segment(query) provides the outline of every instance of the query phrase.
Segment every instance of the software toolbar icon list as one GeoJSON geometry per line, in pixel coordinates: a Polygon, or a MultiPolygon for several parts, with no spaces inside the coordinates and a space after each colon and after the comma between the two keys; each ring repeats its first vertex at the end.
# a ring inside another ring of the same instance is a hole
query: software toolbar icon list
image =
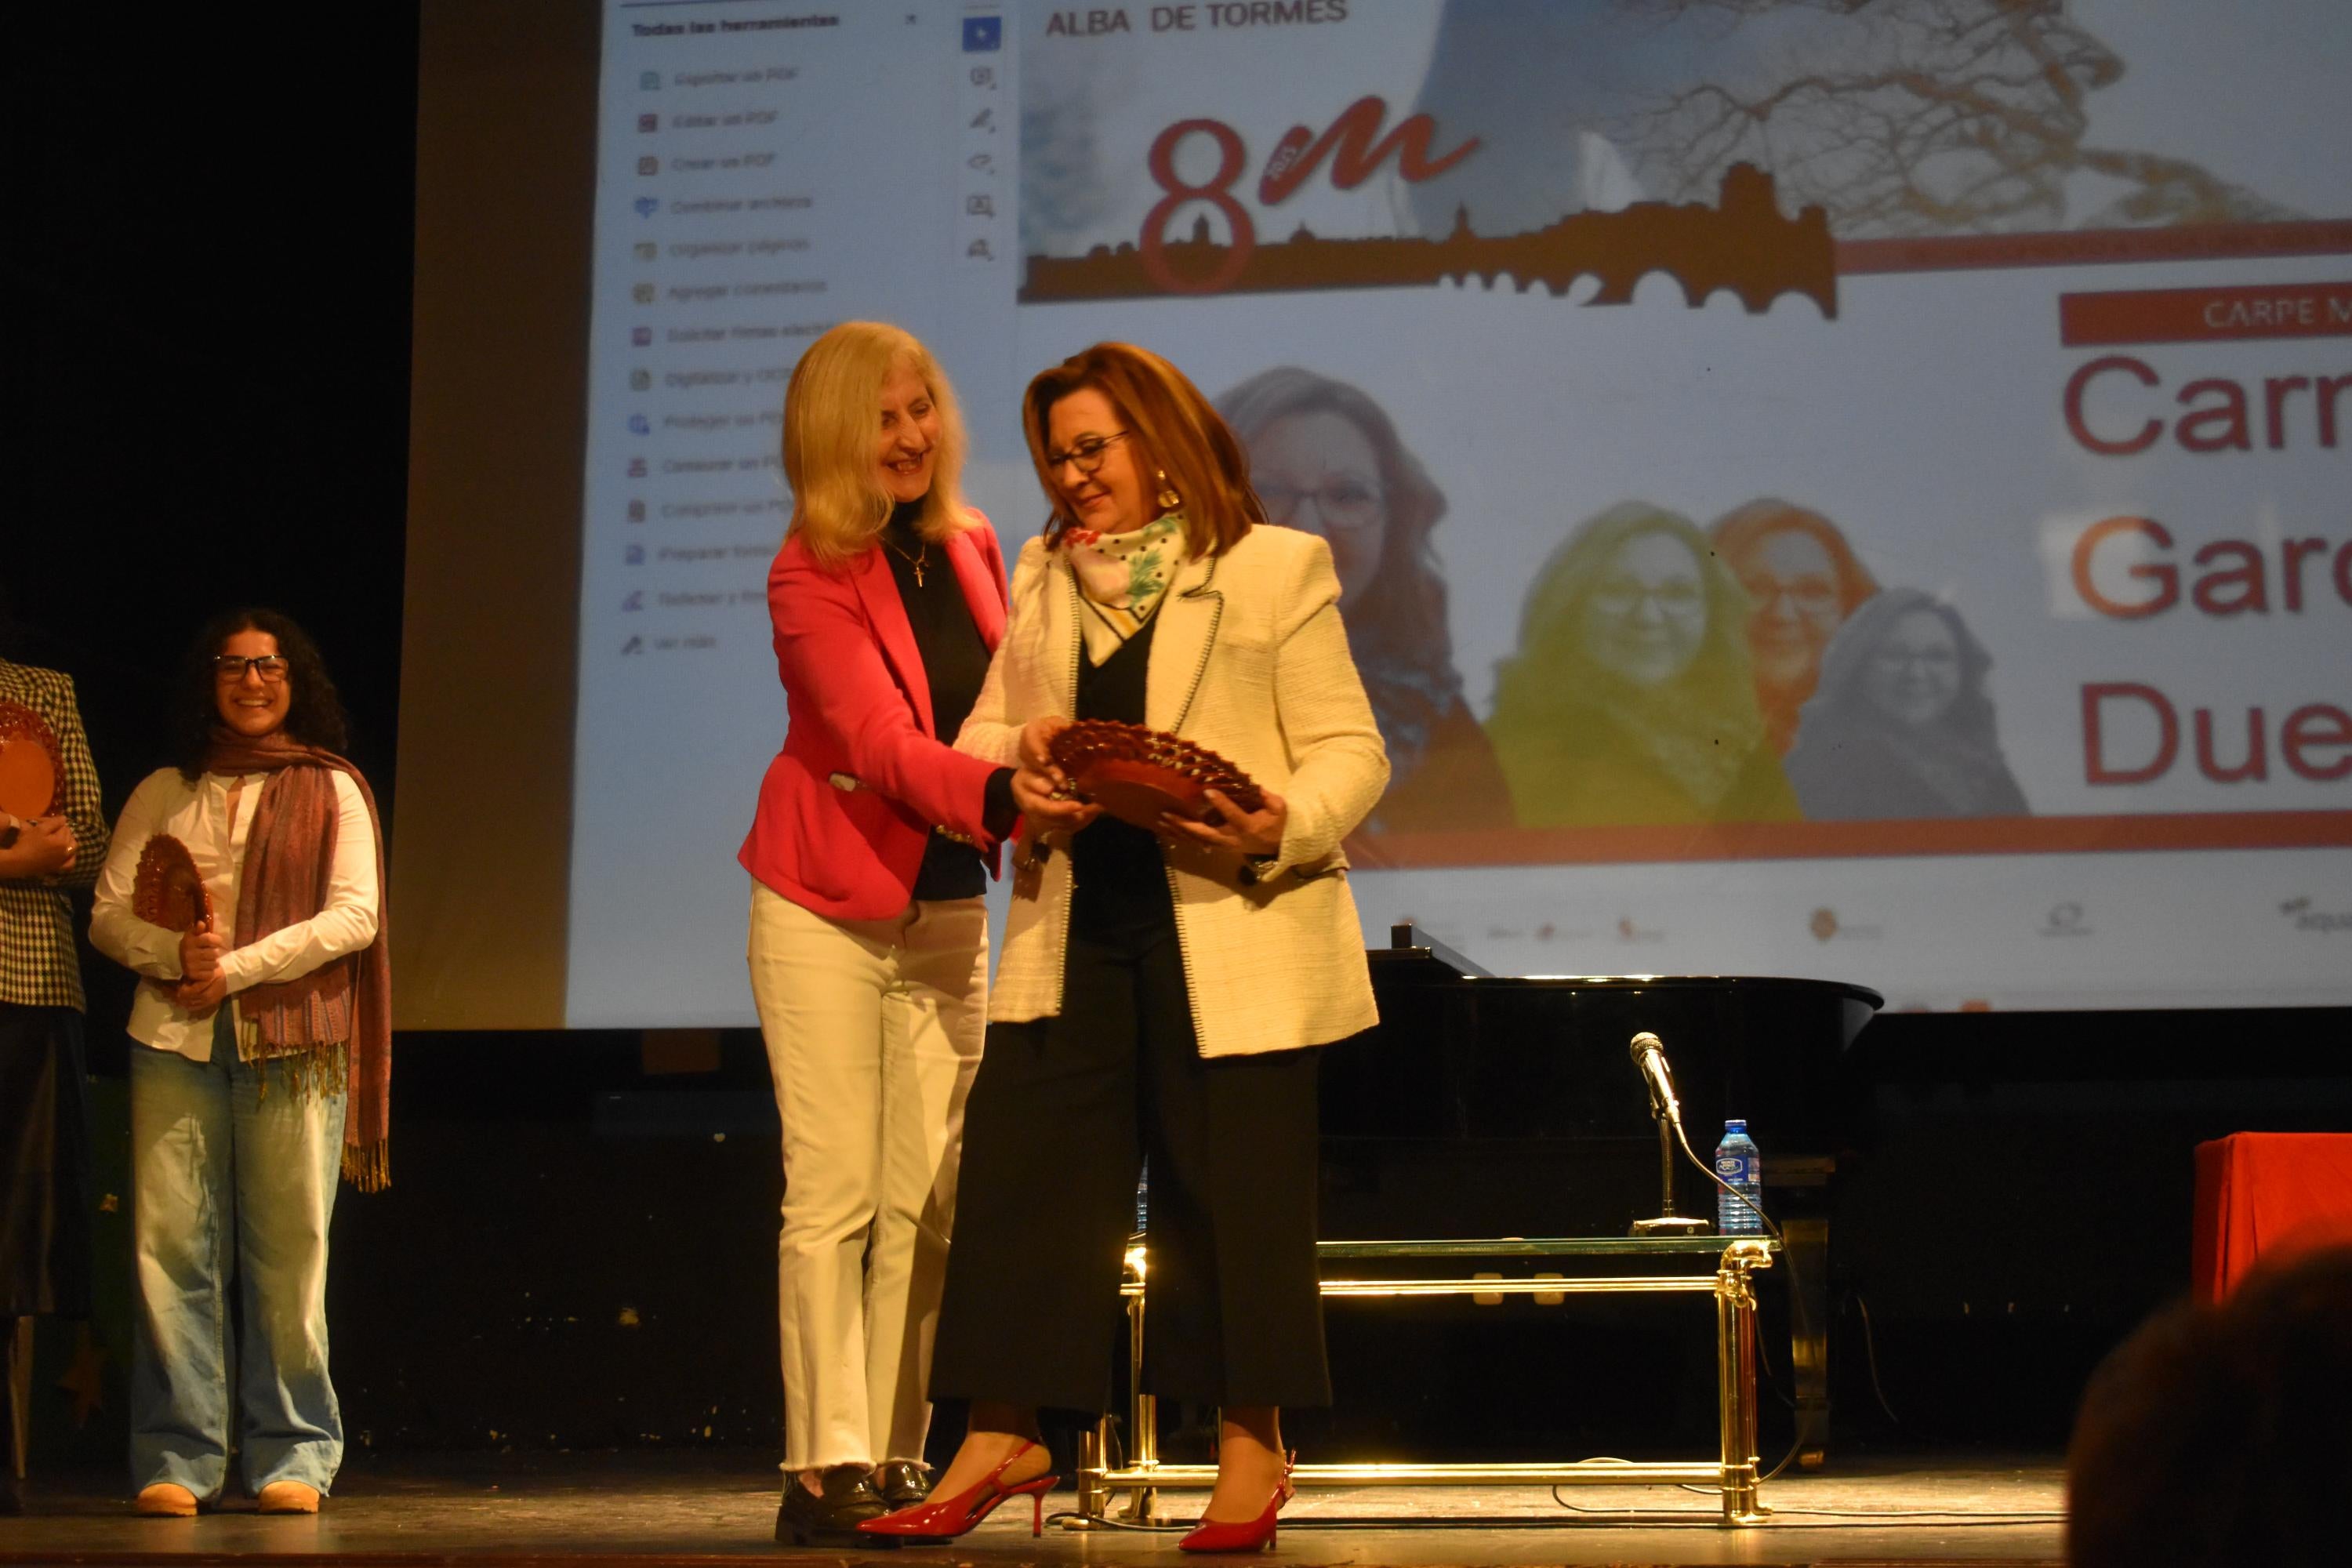
{"type": "Polygon", "coordinates": [[[1010,61],[1003,52],[1003,23],[1001,14],[968,15],[961,19],[961,50],[967,60],[958,79],[958,119],[963,125],[959,150],[964,170],[956,252],[966,264],[992,264],[1007,252],[1003,223],[1011,206],[1010,198],[1001,199],[1003,168],[1009,155],[999,136],[1000,108],[1009,89],[1010,61]],[[992,54],[998,58],[983,63],[971,63],[968,57],[992,54]]]}

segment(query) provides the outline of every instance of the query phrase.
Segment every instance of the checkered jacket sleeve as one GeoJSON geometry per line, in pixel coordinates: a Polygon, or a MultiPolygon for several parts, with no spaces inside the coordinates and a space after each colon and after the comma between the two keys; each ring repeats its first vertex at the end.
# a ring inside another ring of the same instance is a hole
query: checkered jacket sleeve
{"type": "Polygon", "coordinates": [[[38,712],[57,739],[63,762],[62,807],[78,841],[75,867],[54,883],[0,881],[0,1001],[26,1005],[84,1007],[68,891],[90,887],[106,858],[110,842],[98,779],[70,678],[61,673],[0,660],[0,695],[38,712]]]}

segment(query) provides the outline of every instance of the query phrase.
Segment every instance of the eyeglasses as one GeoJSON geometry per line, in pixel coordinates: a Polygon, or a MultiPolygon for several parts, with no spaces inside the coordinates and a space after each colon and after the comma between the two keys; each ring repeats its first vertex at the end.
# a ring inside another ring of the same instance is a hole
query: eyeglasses
{"type": "Polygon", "coordinates": [[[1960,660],[1956,650],[1946,647],[1916,648],[1898,646],[1886,646],[1874,650],[1871,657],[1873,664],[1880,670],[1891,675],[1909,674],[1916,671],[1931,674],[1947,674],[1958,668],[1960,660]]]}
{"type": "Polygon", "coordinates": [[[266,684],[276,684],[285,679],[289,661],[280,655],[253,656],[219,655],[214,658],[216,679],[222,682],[241,681],[249,669],[266,684]]]}
{"type": "Polygon", "coordinates": [[[1357,479],[1340,478],[1316,489],[1300,489],[1270,480],[1255,485],[1257,494],[1265,506],[1269,521],[1280,526],[1292,526],[1301,506],[1311,500],[1326,529],[1350,531],[1365,529],[1380,521],[1386,499],[1381,489],[1357,479]]]}
{"type": "Polygon", "coordinates": [[[1075,464],[1081,475],[1093,475],[1103,466],[1108,447],[1116,442],[1128,438],[1131,432],[1118,431],[1108,436],[1082,437],[1066,451],[1060,453],[1047,452],[1044,458],[1048,475],[1057,476],[1065,466],[1075,464]]]}
{"type": "Polygon", "coordinates": [[[1654,586],[1628,579],[1606,580],[1592,592],[1590,602],[1592,608],[1611,616],[1631,616],[1646,602],[1654,605],[1662,614],[1677,618],[1688,618],[1705,614],[1705,595],[1697,584],[1675,579],[1654,586]]]}
{"type": "Polygon", "coordinates": [[[1811,613],[1832,610],[1838,605],[1838,586],[1828,579],[1808,576],[1785,579],[1761,574],[1741,580],[1753,605],[1765,609],[1773,606],[1784,597],[1798,610],[1811,613]]]}

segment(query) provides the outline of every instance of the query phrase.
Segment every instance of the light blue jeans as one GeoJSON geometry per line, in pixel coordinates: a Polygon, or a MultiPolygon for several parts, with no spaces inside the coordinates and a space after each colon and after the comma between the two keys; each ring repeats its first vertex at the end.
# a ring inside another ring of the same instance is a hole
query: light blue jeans
{"type": "Polygon", "coordinates": [[[342,1421],[329,1374],[324,1293],[330,1224],[339,1176],[347,1095],[297,1094],[283,1067],[239,1061],[224,1005],[207,1064],[132,1042],[131,1068],[135,1265],[139,1296],[131,1395],[131,1459],[133,1486],[176,1482],[204,1500],[223,1491],[232,1438],[231,1385],[237,1390],[236,1439],[248,1491],[285,1479],[328,1492],[343,1452],[342,1421]]]}

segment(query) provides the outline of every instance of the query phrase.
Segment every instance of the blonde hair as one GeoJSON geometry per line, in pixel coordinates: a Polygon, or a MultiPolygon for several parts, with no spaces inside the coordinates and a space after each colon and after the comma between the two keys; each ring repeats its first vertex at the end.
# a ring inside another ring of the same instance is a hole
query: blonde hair
{"type": "Polygon", "coordinates": [[[820,563],[836,567],[869,548],[894,506],[877,475],[877,416],[882,392],[895,369],[908,368],[922,381],[938,412],[940,427],[930,489],[922,500],[915,526],[924,539],[940,541],[975,524],[960,486],[968,439],[953,389],[931,354],[914,335],[887,322],[846,321],[831,328],[803,353],[789,381],[783,414],[782,461],[794,504],[788,533],[799,533],[820,563]]]}
{"type": "Polygon", "coordinates": [[[1186,522],[1188,550],[1197,558],[1221,554],[1267,517],[1251,488],[1246,450],[1216,409],[1176,367],[1152,352],[1129,344],[1109,341],[1095,344],[1033,378],[1024,396],[1024,426],[1033,462],[1054,510],[1045,533],[1050,545],[1076,522],[1068,513],[1045,456],[1049,410],[1060,398],[1088,386],[1106,395],[1131,431],[1138,459],[1152,492],[1172,488],[1186,522]]]}

